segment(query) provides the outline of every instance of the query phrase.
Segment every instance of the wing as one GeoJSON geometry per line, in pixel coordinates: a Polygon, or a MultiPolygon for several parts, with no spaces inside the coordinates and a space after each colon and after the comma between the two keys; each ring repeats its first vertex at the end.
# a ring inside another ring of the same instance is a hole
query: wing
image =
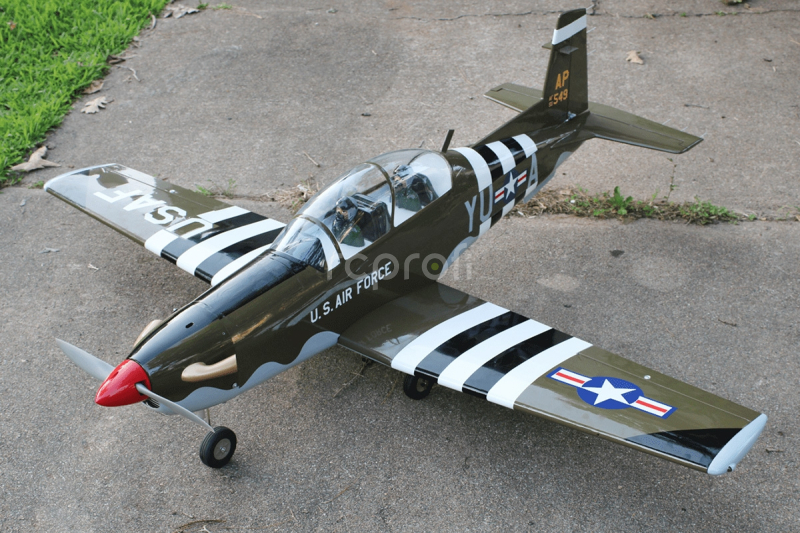
{"type": "Polygon", "coordinates": [[[111,164],[74,171],[52,179],[44,186],[48,192],[83,211],[193,275],[214,285],[228,277],[246,265],[266,249],[286,225],[277,221],[183,188],[121,165],[111,164]]]}
{"type": "Polygon", "coordinates": [[[715,475],[732,470],[755,442],[766,422],[766,416],[649,369],[516,313],[437,283],[392,301],[360,320],[340,336],[341,345],[412,375],[434,379],[443,386],[477,396],[506,407],[531,413],[715,475]]]}

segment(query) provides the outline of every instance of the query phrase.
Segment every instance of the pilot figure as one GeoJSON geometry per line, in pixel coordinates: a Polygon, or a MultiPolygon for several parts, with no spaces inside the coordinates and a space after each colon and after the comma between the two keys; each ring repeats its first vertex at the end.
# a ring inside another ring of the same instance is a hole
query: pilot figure
{"type": "Polygon", "coordinates": [[[358,209],[352,198],[345,196],[337,201],[334,214],[334,219],[331,230],[335,237],[340,243],[352,246],[361,247],[365,245],[364,237],[360,228],[354,221],[358,213],[358,209]]]}
{"type": "Polygon", "coordinates": [[[395,189],[395,196],[398,207],[416,212],[439,197],[434,190],[430,181],[426,176],[418,173],[412,175],[412,170],[410,166],[406,165],[402,165],[398,167],[393,176],[393,185],[395,189]]]}

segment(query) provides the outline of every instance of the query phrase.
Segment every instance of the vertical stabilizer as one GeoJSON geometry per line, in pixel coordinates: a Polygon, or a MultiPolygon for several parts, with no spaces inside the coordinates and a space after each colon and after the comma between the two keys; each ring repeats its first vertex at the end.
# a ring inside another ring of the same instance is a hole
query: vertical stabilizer
{"type": "Polygon", "coordinates": [[[585,9],[576,9],[562,14],[559,18],[551,43],[545,45],[551,52],[543,93],[543,98],[548,109],[576,115],[588,109],[586,30],[587,26],[587,18],[585,9]]]}

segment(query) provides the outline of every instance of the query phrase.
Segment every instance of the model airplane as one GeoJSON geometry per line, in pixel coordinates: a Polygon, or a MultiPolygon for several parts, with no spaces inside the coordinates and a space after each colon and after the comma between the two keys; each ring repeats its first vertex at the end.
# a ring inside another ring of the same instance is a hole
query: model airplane
{"type": "Polygon", "coordinates": [[[555,175],[555,169],[585,141],[598,138],[681,154],[700,142],[699,138],[610,107],[587,102],[586,11],[581,9],[561,14],[550,45],[550,58],[543,92],[508,83],[487,92],[487,97],[520,112],[517,116],[472,146],[448,150],[450,134],[441,152],[412,149],[383,154],[351,170],[314,196],[287,225],[116,164],[82,169],[50,180],[45,189],[210,284],[211,288],[166,319],[149,324],[139,336],[130,355],[117,368],[59,339],[60,348],[81,368],[102,382],[94,400],[105,407],[142,403],[161,413],[182,415],[208,430],[199,453],[204,464],[217,468],[226,464],[234,453],[237,438],[229,428],[213,427],[194,413],[226,401],[336,344],[405,373],[404,392],[413,399],[425,398],[434,383],[510,408],[534,414],[711,474],[730,472],[756,441],[766,422],[766,416],[651,370],[526,317],[436,282],[456,258],[516,205],[529,200],[555,175]]]}

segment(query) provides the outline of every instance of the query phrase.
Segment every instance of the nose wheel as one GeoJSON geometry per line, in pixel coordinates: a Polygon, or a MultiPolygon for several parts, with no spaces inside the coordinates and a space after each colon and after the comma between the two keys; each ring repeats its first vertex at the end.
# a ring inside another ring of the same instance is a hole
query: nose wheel
{"type": "Polygon", "coordinates": [[[203,463],[212,468],[221,468],[229,462],[235,452],[237,440],[234,432],[228,428],[222,426],[214,427],[210,426],[210,411],[206,408],[206,414],[208,421],[204,420],[184,407],[161,396],[150,390],[142,383],[138,383],[134,386],[140,394],[148,397],[157,402],[157,406],[162,406],[173,412],[199,425],[208,431],[200,447],[199,455],[203,463]]]}
{"type": "Polygon", "coordinates": [[[404,393],[410,398],[416,400],[421,400],[428,396],[434,383],[434,379],[425,378],[411,375],[407,375],[404,380],[403,387],[404,393]]]}
{"type": "Polygon", "coordinates": [[[220,468],[226,465],[230,460],[235,452],[237,439],[234,432],[227,427],[219,426],[214,428],[213,432],[208,433],[201,444],[200,449],[200,457],[203,463],[212,468],[220,468]]]}

